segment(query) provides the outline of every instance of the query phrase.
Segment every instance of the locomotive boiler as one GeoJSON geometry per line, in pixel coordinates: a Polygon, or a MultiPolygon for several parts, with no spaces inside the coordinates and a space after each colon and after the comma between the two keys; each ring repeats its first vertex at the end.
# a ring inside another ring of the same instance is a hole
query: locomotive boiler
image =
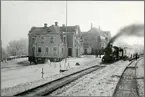
{"type": "Polygon", "coordinates": [[[111,45],[113,44],[108,44],[108,45],[104,50],[104,56],[102,58],[102,62],[105,63],[109,63],[117,61],[124,58],[123,56],[125,55],[123,55],[124,51],[123,53],[124,50],[122,48],[115,46],[111,45]]]}

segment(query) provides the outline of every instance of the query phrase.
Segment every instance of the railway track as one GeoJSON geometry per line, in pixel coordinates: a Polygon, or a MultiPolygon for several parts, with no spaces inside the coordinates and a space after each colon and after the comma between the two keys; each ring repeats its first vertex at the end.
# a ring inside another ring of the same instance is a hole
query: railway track
{"type": "Polygon", "coordinates": [[[75,80],[76,80],[81,77],[96,70],[104,68],[106,66],[100,66],[96,65],[91,67],[90,67],[81,71],[76,72],[67,76],[57,79],[51,82],[49,82],[47,83],[36,87],[20,93],[13,95],[16,96],[44,96],[48,95],[59,88],[60,88],[66,85],[75,80]]]}
{"type": "Polygon", "coordinates": [[[137,65],[138,63],[142,58],[138,59],[137,61],[133,60],[126,68],[122,74],[119,81],[113,94],[113,97],[139,97],[138,89],[137,87],[136,72],[137,65]],[[132,65],[134,66],[131,66],[132,65]]]}

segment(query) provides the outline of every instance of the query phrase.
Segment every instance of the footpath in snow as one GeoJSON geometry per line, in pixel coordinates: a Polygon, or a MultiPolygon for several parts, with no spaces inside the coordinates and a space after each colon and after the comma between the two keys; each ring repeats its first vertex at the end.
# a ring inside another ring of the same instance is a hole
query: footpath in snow
{"type": "Polygon", "coordinates": [[[10,87],[13,87],[20,84],[24,83],[31,82],[39,80],[42,80],[42,67],[43,69],[44,74],[43,76],[44,80],[46,77],[53,77],[55,75],[59,74],[60,72],[59,73],[60,68],[69,70],[73,68],[78,68],[78,67],[87,65],[89,63],[94,61],[96,63],[97,61],[99,65],[100,59],[99,57],[98,59],[93,56],[83,56],[80,58],[68,58],[67,60],[63,60],[60,62],[48,62],[44,64],[30,65],[29,66],[26,58],[25,58],[14,60],[11,62],[2,64],[3,68],[5,66],[6,68],[1,69],[1,87],[2,89],[10,87]],[[18,62],[21,63],[19,62],[23,63],[22,66],[18,66],[21,64],[17,64],[18,62]],[[81,65],[80,66],[76,66],[76,62],[77,62],[81,65]],[[7,69],[11,67],[14,69],[7,69]],[[17,67],[22,67],[20,68],[15,68],[17,67]],[[6,66],[4,65],[6,64],[6,66]]]}

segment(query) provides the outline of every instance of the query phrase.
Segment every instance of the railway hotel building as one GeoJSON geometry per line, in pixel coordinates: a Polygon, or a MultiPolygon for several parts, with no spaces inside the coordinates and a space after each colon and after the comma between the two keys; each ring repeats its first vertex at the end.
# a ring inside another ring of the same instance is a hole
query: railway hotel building
{"type": "Polygon", "coordinates": [[[70,56],[74,57],[78,57],[82,54],[83,46],[81,42],[80,33],[80,27],[76,25],[77,26],[67,26],[67,27],[64,25],[60,27],[59,25],[58,27],[58,22],[55,22],[55,24],[48,27],[47,24],[44,24],[44,27],[32,27],[30,31],[29,32],[28,36],[29,42],[28,51],[29,61],[33,61],[37,59],[37,58],[54,60],[60,60],[66,57],[70,56]]]}

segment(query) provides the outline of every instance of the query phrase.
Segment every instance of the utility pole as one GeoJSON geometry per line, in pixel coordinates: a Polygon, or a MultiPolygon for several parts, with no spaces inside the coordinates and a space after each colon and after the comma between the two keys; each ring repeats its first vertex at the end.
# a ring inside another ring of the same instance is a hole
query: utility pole
{"type": "MultiPolygon", "coordinates": [[[[66,33],[67,31],[67,0],[66,1],[66,33]]],[[[67,58],[66,56],[65,63],[67,62],[67,58]]],[[[67,49],[68,49],[68,48],[67,47],[67,49]]]]}
{"type": "Polygon", "coordinates": [[[66,1],[66,33],[67,31],[67,0],[66,1]]]}

